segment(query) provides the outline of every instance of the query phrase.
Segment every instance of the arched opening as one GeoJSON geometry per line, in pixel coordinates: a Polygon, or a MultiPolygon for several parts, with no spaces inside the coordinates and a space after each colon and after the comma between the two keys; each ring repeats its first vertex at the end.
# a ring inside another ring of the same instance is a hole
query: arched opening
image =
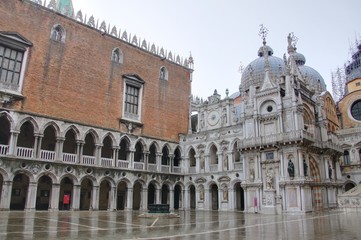
{"type": "Polygon", "coordinates": [[[117,210],[124,210],[126,208],[127,202],[127,190],[128,190],[126,182],[122,181],[120,182],[119,183],[117,189],[117,210]]]}
{"type": "Polygon", "coordinates": [[[169,186],[165,184],[163,184],[161,194],[162,192],[161,197],[161,204],[169,204],[169,195],[170,189],[169,191],[169,186]]]}
{"type": "Polygon", "coordinates": [[[33,154],[33,149],[35,140],[34,133],[34,129],[32,124],[29,120],[22,125],[20,129],[20,133],[18,137],[17,146],[17,156],[28,158],[32,158],[34,153],[33,154]]]}
{"type": "Polygon", "coordinates": [[[156,202],[156,188],[154,184],[153,183],[149,183],[148,188],[148,205],[151,204],[155,204],[156,202]]]}
{"type": "Polygon", "coordinates": [[[218,202],[218,186],[216,184],[212,184],[211,188],[210,189],[211,193],[210,191],[211,199],[211,206],[212,210],[218,210],[219,207],[218,202]]]}
{"type": "Polygon", "coordinates": [[[190,168],[191,167],[196,167],[196,163],[195,152],[193,148],[191,148],[188,155],[189,159],[190,168]]]}
{"type": "Polygon", "coordinates": [[[83,164],[87,164],[94,165],[95,163],[95,143],[93,135],[90,133],[88,133],[85,138],[85,143],[83,147],[83,160],[82,158],[83,164]]]}
{"type": "Polygon", "coordinates": [[[190,201],[190,209],[196,209],[196,189],[194,185],[192,185],[189,187],[190,201]]]}
{"type": "Polygon", "coordinates": [[[77,160],[77,152],[76,135],[73,129],[69,129],[65,135],[65,140],[63,144],[63,150],[62,148],[63,153],[62,160],[65,162],[71,162],[75,163],[77,160]]]}
{"type": "Polygon", "coordinates": [[[235,197],[235,206],[236,210],[244,211],[244,191],[239,182],[237,182],[234,187],[235,197]]]}
{"type": "Polygon", "coordinates": [[[167,146],[163,147],[162,152],[162,158],[161,163],[164,167],[165,166],[169,165],[169,151],[167,147],[165,147],[167,146]]]}
{"type": "Polygon", "coordinates": [[[29,185],[29,177],[24,174],[18,174],[14,176],[13,181],[11,196],[10,206],[10,210],[24,210],[25,208],[28,191],[29,185]]]}
{"type": "MultiPolygon", "coordinates": [[[[177,148],[174,152],[173,167],[174,165],[175,169],[179,169],[177,168],[180,167],[181,155],[179,148],[177,148]]],[[[174,171],[177,172],[181,172],[179,171],[174,171]]]]}
{"type": "Polygon", "coordinates": [[[48,176],[42,176],[38,181],[37,193],[36,200],[36,210],[48,210],[49,208],[49,204],[51,199],[52,181],[50,177],[48,176]]]}
{"type": "Polygon", "coordinates": [[[210,149],[209,157],[210,161],[210,171],[217,171],[218,169],[218,160],[217,149],[215,145],[212,145],[210,149]]]}
{"type": "Polygon", "coordinates": [[[240,156],[239,145],[238,141],[234,143],[233,147],[233,151],[234,161],[235,163],[239,163],[241,161],[240,156]]]}
{"type": "Polygon", "coordinates": [[[152,164],[156,164],[156,155],[157,149],[155,144],[153,143],[150,147],[149,151],[148,162],[148,163],[152,164]]]}
{"type": "Polygon", "coordinates": [[[8,153],[10,134],[10,123],[8,119],[4,116],[1,116],[0,119],[0,155],[5,155],[8,153]]]}
{"type": "Polygon", "coordinates": [[[63,178],[60,184],[59,204],[59,210],[70,210],[72,202],[73,185],[73,181],[68,177],[64,177],[66,178],[63,178]]]}
{"type": "Polygon", "coordinates": [[[139,142],[138,141],[135,147],[135,151],[136,150],[134,154],[134,162],[144,162],[143,157],[143,145],[139,142]]]}
{"type": "Polygon", "coordinates": [[[104,158],[112,160],[113,158],[113,145],[112,140],[110,136],[108,136],[104,138],[103,142],[103,146],[101,150],[101,157],[104,158]]]}
{"type": "Polygon", "coordinates": [[[50,126],[47,127],[44,132],[44,137],[42,138],[41,145],[40,159],[51,160],[55,160],[55,156],[56,136],[56,132],[54,127],[50,125],[50,126]]]}
{"type": "Polygon", "coordinates": [[[179,210],[177,209],[182,208],[182,189],[180,185],[176,185],[174,189],[174,209],[179,210]]]}
{"type": "Polygon", "coordinates": [[[109,209],[109,197],[111,189],[111,185],[110,184],[107,180],[103,180],[100,185],[99,194],[99,210],[105,210],[109,209]]]}
{"type": "Polygon", "coordinates": [[[344,188],[345,192],[346,192],[355,187],[357,185],[353,184],[355,183],[349,182],[345,184],[344,188]]]}
{"type": "Polygon", "coordinates": [[[137,182],[134,184],[133,191],[133,210],[140,210],[141,202],[141,197],[142,187],[141,183],[137,182]]]}
{"type": "Polygon", "coordinates": [[[129,160],[129,141],[125,138],[123,139],[122,139],[120,143],[120,147],[118,155],[118,159],[120,160],[127,161],[129,160]]]}
{"type": "Polygon", "coordinates": [[[85,178],[81,183],[80,197],[80,201],[79,210],[89,210],[93,208],[91,202],[92,197],[92,193],[93,185],[91,180],[87,178],[85,178]]]}

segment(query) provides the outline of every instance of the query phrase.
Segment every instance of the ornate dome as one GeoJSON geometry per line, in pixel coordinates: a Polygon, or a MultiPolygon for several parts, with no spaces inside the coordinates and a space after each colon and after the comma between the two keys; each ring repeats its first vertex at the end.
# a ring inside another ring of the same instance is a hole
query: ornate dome
{"type": "Polygon", "coordinates": [[[265,59],[264,52],[266,47],[267,56],[270,68],[270,76],[275,79],[279,77],[284,74],[285,66],[283,59],[273,56],[273,51],[271,47],[264,45],[258,50],[258,54],[259,58],[256,59],[249,64],[247,66],[244,70],[241,79],[241,88],[246,91],[252,85],[256,87],[262,87],[265,76],[265,59]]]}

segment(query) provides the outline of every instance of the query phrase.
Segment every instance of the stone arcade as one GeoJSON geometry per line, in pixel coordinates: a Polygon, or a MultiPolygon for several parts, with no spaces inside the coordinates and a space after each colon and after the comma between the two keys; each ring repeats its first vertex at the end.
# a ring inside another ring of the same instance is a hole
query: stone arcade
{"type": "Polygon", "coordinates": [[[344,189],[339,158],[344,152],[335,133],[340,127],[334,101],[319,73],[305,64],[306,58],[296,51],[296,37],[292,34],[288,35],[287,56],[279,57],[273,56],[273,50],[266,42],[267,29],[261,28],[262,44],[258,51],[258,57],[244,69],[239,89],[232,90],[233,94],[226,93],[224,98],[216,91],[206,100],[190,97],[193,67],[193,57],[183,58],[115,27],[95,21],[93,16],[87,19],[80,11],[73,15],[72,4],[62,5],[53,0],[47,5],[41,1],[20,0],[1,3],[0,29],[0,59],[11,64],[1,65],[0,86],[0,184],[1,192],[0,209],[35,210],[147,210],[149,204],[169,204],[171,211],[191,209],[272,213],[296,212],[303,213],[337,206],[336,196],[344,189]],[[29,23],[42,27],[28,28],[29,23]],[[103,48],[94,48],[94,43],[103,48]]]}

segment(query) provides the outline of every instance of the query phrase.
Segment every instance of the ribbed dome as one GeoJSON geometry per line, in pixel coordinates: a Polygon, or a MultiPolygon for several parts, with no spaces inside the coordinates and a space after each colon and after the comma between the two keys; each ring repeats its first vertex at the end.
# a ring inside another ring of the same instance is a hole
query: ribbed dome
{"type": "Polygon", "coordinates": [[[300,53],[296,52],[290,54],[294,57],[294,58],[303,77],[308,81],[311,86],[318,86],[320,83],[321,91],[326,91],[326,85],[323,78],[316,70],[311,67],[304,65],[306,61],[306,59],[304,55],[300,53]]]}
{"type": "MultiPolygon", "coordinates": [[[[249,64],[245,69],[242,75],[241,80],[241,88],[246,91],[252,85],[256,87],[262,87],[265,76],[265,64],[264,49],[264,45],[259,49],[258,54],[259,58],[256,59],[249,64]]],[[[266,50],[268,53],[268,59],[270,67],[270,77],[275,79],[284,74],[285,66],[283,59],[276,57],[272,56],[273,52],[272,48],[266,45],[266,50]]]]}
{"type": "Polygon", "coordinates": [[[298,66],[300,71],[302,75],[306,80],[307,81],[308,79],[309,85],[314,86],[318,86],[319,83],[321,87],[321,91],[326,91],[326,85],[323,78],[316,70],[311,67],[304,65],[300,65],[302,66],[298,66]]]}

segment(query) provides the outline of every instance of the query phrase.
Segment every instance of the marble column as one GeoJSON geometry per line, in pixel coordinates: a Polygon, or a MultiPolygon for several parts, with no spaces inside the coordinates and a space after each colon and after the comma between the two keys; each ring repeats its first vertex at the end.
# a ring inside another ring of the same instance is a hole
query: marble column
{"type": "Polygon", "coordinates": [[[93,186],[91,196],[91,207],[89,207],[93,210],[98,210],[99,208],[99,186],[93,186]]]}
{"type": "Polygon", "coordinates": [[[1,196],[0,205],[0,209],[3,210],[8,210],[10,209],[10,205],[12,193],[12,181],[5,181],[4,179],[3,183],[1,196]]]}
{"type": "Polygon", "coordinates": [[[133,209],[133,188],[128,187],[127,190],[127,196],[126,209],[131,210],[133,209]]]}
{"type": "Polygon", "coordinates": [[[81,186],[79,185],[74,185],[73,188],[73,192],[72,196],[70,209],[75,210],[79,210],[80,202],[80,198],[81,186]]]}
{"type": "Polygon", "coordinates": [[[109,191],[108,208],[108,211],[115,211],[116,209],[116,202],[117,190],[116,186],[111,186],[111,189],[109,191]]]}
{"type": "Polygon", "coordinates": [[[60,184],[56,183],[52,185],[51,196],[49,208],[49,210],[57,211],[59,206],[60,189],[60,184]]]}
{"type": "Polygon", "coordinates": [[[27,193],[25,209],[27,211],[31,211],[35,210],[36,199],[37,191],[37,182],[30,182],[29,185],[27,193]]]}
{"type": "Polygon", "coordinates": [[[17,155],[17,142],[18,136],[20,132],[16,131],[12,131],[10,136],[9,147],[8,155],[17,155]]]}

